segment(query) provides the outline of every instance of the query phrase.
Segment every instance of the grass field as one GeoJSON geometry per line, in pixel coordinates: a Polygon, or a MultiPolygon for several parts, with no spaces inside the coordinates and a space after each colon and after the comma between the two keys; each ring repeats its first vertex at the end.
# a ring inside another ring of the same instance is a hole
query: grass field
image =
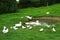
{"type": "Polygon", "coordinates": [[[54,23],[56,24],[56,28],[57,32],[52,32],[51,28],[49,29],[50,28],[45,28],[44,32],[39,32],[39,28],[41,27],[35,27],[31,30],[25,29],[21,29],[21,28],[17,30],[14,30],[10,29],[11,26],[14,26],[14,24],[21,22],[19,21],[26,22],[27,19],[25,18],[21,19],[22,15],[23,17],[28,15],[34,17],[45,16],[56,16],[60,17],[60,4],[54,4],[56,5],[52,5],[47,7],[43,7],[33,8],[34,7],[30,8],[18,9],[19,10],[15,13],[11,13],[3,14],[0,15],[0,40],[59,40],[60,38],[60,22],[54,23]],[[3,26],[7,26],[9,29],[9,32],[7,34],[3,34],[2,32],[3,26]],[[48,11],[51,13],[48,15],[46,14],[47,10],[48,11]]]}

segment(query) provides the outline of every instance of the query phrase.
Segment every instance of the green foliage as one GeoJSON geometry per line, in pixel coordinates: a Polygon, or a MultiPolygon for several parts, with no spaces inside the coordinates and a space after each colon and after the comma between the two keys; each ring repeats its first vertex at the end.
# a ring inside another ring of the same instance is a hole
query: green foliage
{"type": "Polygon", "coordinates": [[[27,7],[31,5],[31,4],[30,0],[20,0],[19,5],[19,7],[27,7]]]}
{"type": "Polygon", "coordinates": [[[33,6],[34,7],[45,6],[53,4],[57,3],[56,2],[56,0],[20,0],[19,5],[21,7],[29,7],[33,6]]]}
{"type": "Polygon", "coordinates": [[[1,0],[0,3],[0,13],[3,12],[12,12],[16,11],[17,7],[16,0],[1,0]]]}

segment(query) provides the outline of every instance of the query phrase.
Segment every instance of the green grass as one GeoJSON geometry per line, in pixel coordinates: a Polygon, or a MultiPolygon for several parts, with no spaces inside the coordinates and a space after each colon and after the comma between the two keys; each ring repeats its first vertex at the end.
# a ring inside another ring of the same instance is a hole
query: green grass
{"type": "Polygon", "coordinates": [[[49,7],[44,7],[32,8],[18,9],[18,12],[14,13],[2,14],[0,16],[0,40],[59,40],[60,38],[60,22],[56,23],[54,24],[56,24],[56,28],[57,32],[56,33],[51,31],[51,27],[49,30],[49,28],[45,28],[45,31],[43,32],[39,32],[39,28],[41,27],[35,27],[31,30],[25,29],[21,29],[21,28],[15,31],[16,30],[9,29],[9,32],[10,33],[4,34],[3,35],[2,30],[4,25],[8,27],[8,28],[12,27],[10,26],[14,26],[14,24],[19,23],[19,21],[25,22],[27,19],[25,18],[21,19],[20,17],[22,17],[23,15],[23,17],[27,15],[34,17],[45,16],[56,16],[60,17],[60,4],[54,4],[56,5],[47,6],[49,7]],[[47,10],[48,11],[52,14],[46,15],[46,14],[47,10]]]}

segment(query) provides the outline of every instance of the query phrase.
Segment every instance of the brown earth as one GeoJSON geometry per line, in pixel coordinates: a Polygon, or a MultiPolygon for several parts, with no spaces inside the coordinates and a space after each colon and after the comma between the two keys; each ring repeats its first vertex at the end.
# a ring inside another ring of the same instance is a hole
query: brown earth
{"type": "Polygon", "coordinates": [[[55,22],[60,22],[60,17],[39,17],[35,18],[29,19],[29,21],[34,21],[38,20],[43,21],[55,22]]]}

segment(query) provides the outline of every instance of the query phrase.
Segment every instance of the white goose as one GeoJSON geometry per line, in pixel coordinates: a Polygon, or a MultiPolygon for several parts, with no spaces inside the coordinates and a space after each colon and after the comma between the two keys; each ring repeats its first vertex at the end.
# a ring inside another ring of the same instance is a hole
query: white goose
{"type": "Polygon", "coordinates": [[[18,23],[20,24],[15,24],[15,26],[20,27],[18,26],[22,26],[22,22],[18,23]]]}
{"type": "Polygon", "coordinates": [[[56,29],[54,28],[51,29],[53,30],[51,31],[56,32],[56,29]]]}
{"type": "Polygon", "coordinates": [[[19,0],[16,0],[17,3],[19,3],[19,0]]]}
{"type": "Polygon", "coordinates": [[[42,24],[38,21],[40,20],[37,20],[35,24],[35,25],[39,25],[38,26],[42,24]]]}
{"type": "Polygon", "coordinates": [[[46,14],[50,14],[50,12],[46,12],[46,14]]]}
{"type": "Polygon", "coordinates": [[[22,29],[25,29],[27,27],[23,26],[22,25],[22,29]]]}
{"type": "Polygon", "coordinates": [[[31,19],[33,18],[29,16],[25,16],[29,19],[31,19]]]}
{"type": "Polygon", "coordinates": [[[29,29],[31,30],[32,28],[30,25],[29,29]]]}
{"type": "Polygon", "coordinates": [[[4,27],[2,31],[4,33],[8,33],[9,30],[7,30],[9,29],[4,26],[4,27]]]}
{"type": "Polygon", "coordinates": [[[10,28],[16,30],[18,29],[16,26],[14,26],[12,27],[10,28]]]}
{"type": "Polygon", "coordinates": [[[27,25],[27,28],[31,27],[29,26],[31,25],[27,25]]]}
{"type": "Polygon", "coordinates": [[[35,25],[35,22],[27,22],[24,24],[29,25],[35,25]]]}
{"type": "Polygon", "coordinates": [[[44,29],[42,28],[38,31],[42,32],[44,29]]]}
{"type": "Polygon", "coordinates": [[[49,28],[51,25],[46,24],[48,23],[43,23],[43,25],[49,28]]]}

